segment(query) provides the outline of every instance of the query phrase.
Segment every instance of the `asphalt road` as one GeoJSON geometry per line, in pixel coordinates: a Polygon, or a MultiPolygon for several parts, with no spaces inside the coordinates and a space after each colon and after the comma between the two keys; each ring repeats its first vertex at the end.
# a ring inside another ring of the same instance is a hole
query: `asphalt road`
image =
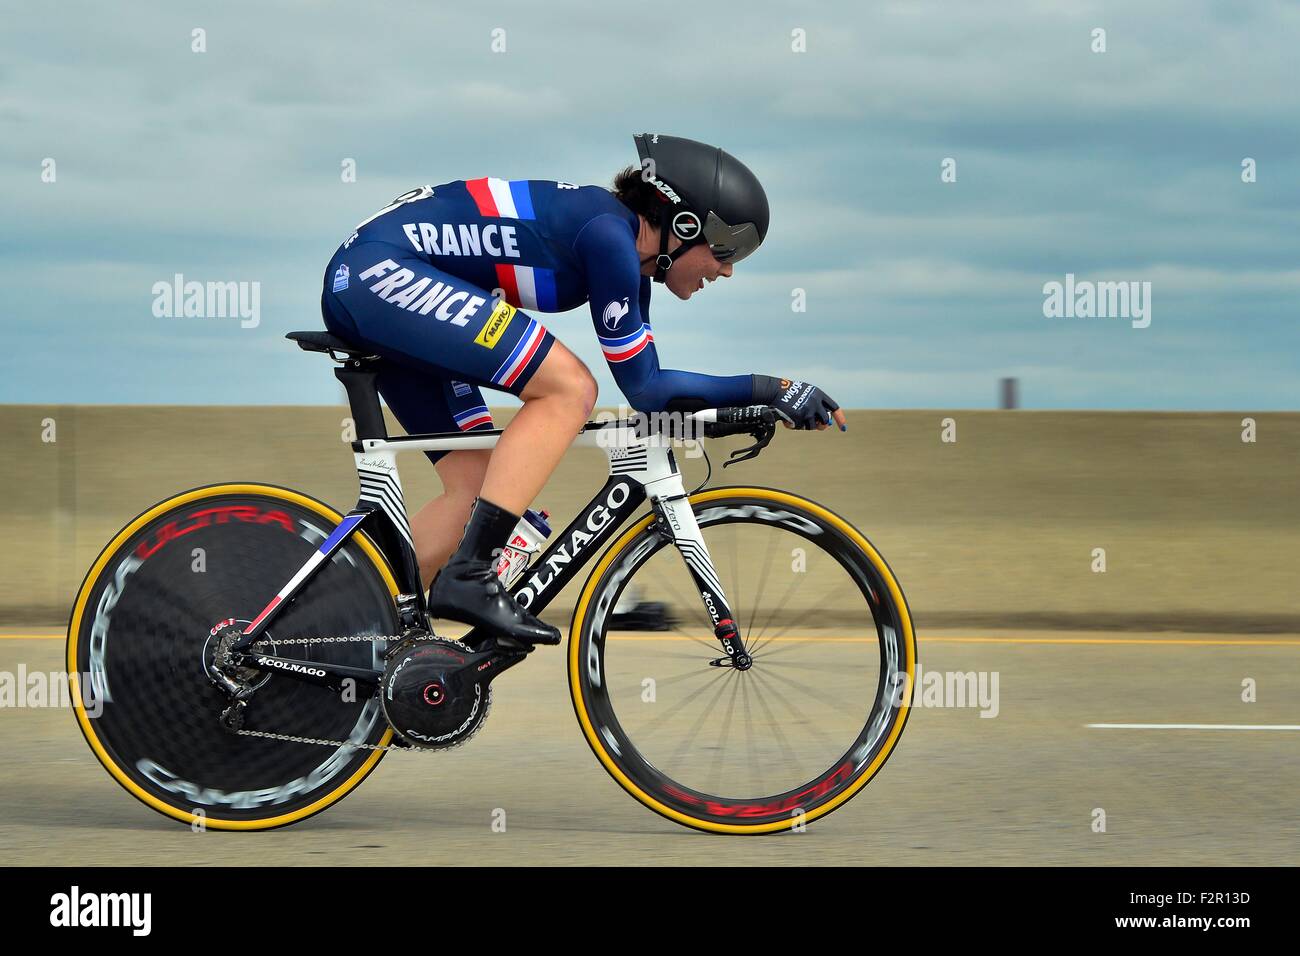
{"type": "MultiPolygon", "coordinates": [[[[1300,864],[1300,825],[1294,796],[1300,788],[1300,729],[1096,729],[1089,724],[1209,724],[1274,728],[1300,726],[1300,637],[1292,635],[1140,634],[960,630],[921,634],[921,665],[928,672],[997,672],[996,717],[980,717],[980,707],[916,707],[896,753],[875,781],[846,806],[800,833],[751,838],[720,837],[690,831],[652,814],[629,797],[601,770],[579,733],[568,698],[563,648],[543,648],[497,682],[494,710],[480,735],[458,751],[438,755],[390,754],[360,788],[336,806],[294,827],[262,833],[195,832],[148,809],[119,788],[94,759],[67,709],[0,708],[0,864],[63,865],[306,864],[310,865],[603,864],[871,864],[876,865],[1105,864],[1300,864]],[[1243,681],[1254,681],[1257,702],[1242,702],[1243,681]],[[504,810],[504,833],[493,829],[504,810]]],[[[54,630],[12,629],[0,635],[0,672],[60,670],[64,640],[54,630]]]]}

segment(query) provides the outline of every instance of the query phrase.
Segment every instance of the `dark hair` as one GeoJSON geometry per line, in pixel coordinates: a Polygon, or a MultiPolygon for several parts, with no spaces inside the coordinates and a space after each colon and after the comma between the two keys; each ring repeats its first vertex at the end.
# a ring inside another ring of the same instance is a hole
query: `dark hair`
{"type": "Polygon", "coordinates": [[[662,221],[663,198],[653,184],[642,177],[642,169],[638,166],[628,166],[614,177],[612,190],[616,198],[632,211],[643,216],[652,227],[658,227],[662,221]]]}

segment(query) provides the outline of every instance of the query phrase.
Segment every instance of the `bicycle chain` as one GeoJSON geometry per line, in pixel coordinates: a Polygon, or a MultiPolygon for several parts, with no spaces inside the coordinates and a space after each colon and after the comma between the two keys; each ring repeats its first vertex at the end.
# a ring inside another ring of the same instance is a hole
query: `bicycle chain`
{"type": "Polygon", "coordinates": [[[269,638],[263,638],[253,642],[253,647],[266,642],[274,645],[289,644],[309,644],[322,643],[396,641],[402,641],[405,637],[397,635],[379,635],[375,636],[353,635],[345,636],[283,639],[269,638]]]}
{"type": "MultiPolygon", "coordinates": [[[[376,745],[293,735],[265,731],[247,730],[241,728],[234,732],[238,735],[305,744],[331,746],[351,746],[357,749],[384,751],[414,751],[436,753],[435,749],[415,747],[401,744],[376,745]]],[[[267,638],[254,642],[251,648],[263,643],[277,647],[281,645],[305,645],[331,643],[360,642],[397,642],[407,639],[399,635],[357,636],[323,637],[283,639],[267,638]]],[[[376,691],[375,699],[380,692],[376,691]]]]}

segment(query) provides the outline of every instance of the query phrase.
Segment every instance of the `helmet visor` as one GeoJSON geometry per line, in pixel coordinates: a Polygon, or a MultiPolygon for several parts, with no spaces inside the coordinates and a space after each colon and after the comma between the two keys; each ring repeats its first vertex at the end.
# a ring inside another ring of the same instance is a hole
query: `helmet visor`
{"type": "Polygon", "coordinates": [[[749,256],[761,244],[761,238],[755,223],[745,223],[735,226],[729,225],[714,213],[709,211],[703,229],[704,237],[716,259],[723,262],[737,262],[749,256]]]}

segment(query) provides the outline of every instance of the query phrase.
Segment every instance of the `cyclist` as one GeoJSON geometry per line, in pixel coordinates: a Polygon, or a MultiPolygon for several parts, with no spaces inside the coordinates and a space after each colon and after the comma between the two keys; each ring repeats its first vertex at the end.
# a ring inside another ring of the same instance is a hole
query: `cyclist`
{"type": "Polygon", "coordinates": [[[587,301],[601,349],[630,406],[644,413],[759,404],[773,405],[788,427],[825,429],[832,421],[846,429],[844,412],[816,385],[759,374],[720,376],[660,368],[648,316],[652,279],[686,300],[752,253],[766,237],[770,212],[762,185],[748,168],[719,148],[671,135],[639,134],[635,139],[642,166],[623,169],[609,189],[554,181],[481,178],[412,190],[360,225],[332,256],[325,274],[322,309],[328,331],[382,356],[377,388],[407,433],[493,428],[480,387],[509,391],[524,402],[493,449],[430,453],[445,490],[411,519],[422,580],[435,576],[428,598],[432,614],[501,632],[525,643],[558,644],[561,634],[515,603],[493,573],[493,560],[593,410],[598,388],[588,368],[530,313],[567,311],[587,301]]]}

